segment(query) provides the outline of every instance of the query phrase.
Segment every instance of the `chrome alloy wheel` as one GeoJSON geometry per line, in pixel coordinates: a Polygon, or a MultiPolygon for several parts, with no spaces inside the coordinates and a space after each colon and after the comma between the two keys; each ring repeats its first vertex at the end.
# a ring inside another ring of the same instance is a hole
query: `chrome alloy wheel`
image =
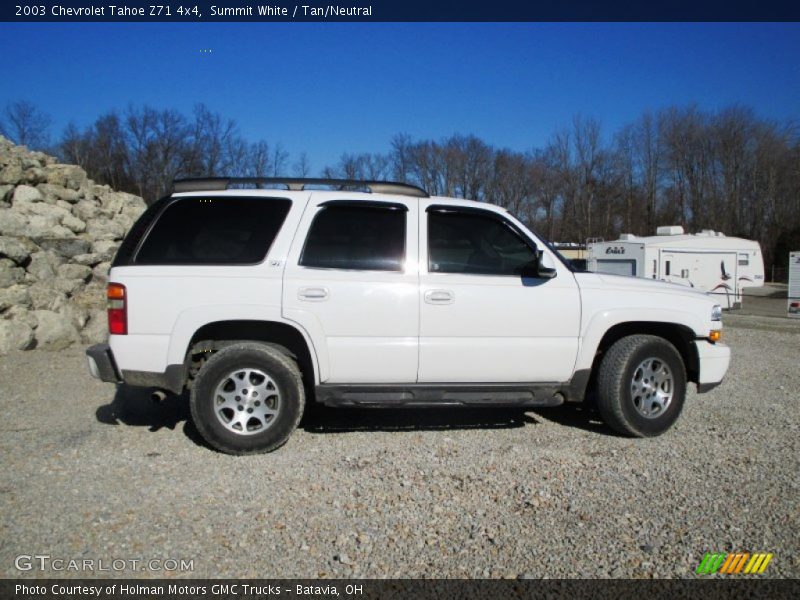
{"type": "Polygon", "coordinates": [[[646,418],[651,419],[661,416],[668,408],[672,400],[674,392],[674,378],[671,370],[665,362],[656,358],[647,358],[640,363],[634,371],[631,383],[631,394],[635,408],[639,414],[646,418]]]}
{"type": "Polygon", "coordinates": [[[246,368],[235,370],[222,378],[214,393],[214,413],[221,424],[230,431],[239,435],[251,435],[263,432],[275,422],[281,406],[280,392],[273,380],[265,373],[258,369],[246,368]]]}

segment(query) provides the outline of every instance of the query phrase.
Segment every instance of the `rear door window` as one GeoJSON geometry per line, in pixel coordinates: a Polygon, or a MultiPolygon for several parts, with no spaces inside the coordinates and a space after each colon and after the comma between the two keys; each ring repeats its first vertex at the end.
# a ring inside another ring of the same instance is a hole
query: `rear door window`
{"type": "Polygon", "coordinates": [[[255,264],[264,260],[288,213],[291,203],[288,199],[236,197],[194,197],[177,199],[165,208],[140,247],[135,258],[135,265],[242,265],[255,264]]]}
{"type": "Polygon", "coordinates": [[[342,202],[332,201],[323,206],[311,225],[299,264],[304,267],[356,270],[389,271],[402,271],[405,258],[406,220],[407,210],[405,206],[393,204],[342,202]]]}

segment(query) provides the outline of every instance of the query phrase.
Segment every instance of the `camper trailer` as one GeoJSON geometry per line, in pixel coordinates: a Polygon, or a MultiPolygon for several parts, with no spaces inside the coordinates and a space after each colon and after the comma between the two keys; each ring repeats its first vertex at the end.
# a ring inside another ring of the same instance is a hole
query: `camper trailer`
{"type": "Polygon", "coordinates": [[[764,270],[762,254],[758,242],[732,237],[710,230],[705,230],[695,234],[686,234],[681,226],[658,227],[656,236],[640,237],[630,234],[623,234],[619,240],[595,242],[588,245],[587,269],[591,271],[656,279],[700,289],[720,297],[720,304],[726,309],[741,307],[743,287],[761,287],[764,282],[764,270]]]}
{"type": "Polygon", "coordinates": [[[790,252],[789,259],[788,285],[787,296],[788,299],[787,304],[788,317],[800,318],[800,251],[790,252]]]}

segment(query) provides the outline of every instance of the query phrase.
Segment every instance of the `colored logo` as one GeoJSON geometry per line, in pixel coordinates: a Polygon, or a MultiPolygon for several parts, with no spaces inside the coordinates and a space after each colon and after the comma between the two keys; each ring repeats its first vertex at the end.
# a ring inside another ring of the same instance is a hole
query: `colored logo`
{"type": "Polygon", "coordinates": [[[724,574],[760,574],[764,572],[773,557],[773,553],[756,553],[752,554],[745,552],[739,553],[706,553],[696,570],[697,574],[704,575],[717,573],[724,574]]]}

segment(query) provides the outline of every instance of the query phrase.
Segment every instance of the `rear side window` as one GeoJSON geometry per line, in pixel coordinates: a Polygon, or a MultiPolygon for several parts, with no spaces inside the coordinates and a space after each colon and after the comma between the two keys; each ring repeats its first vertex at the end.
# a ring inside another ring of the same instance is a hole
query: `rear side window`
{"type": "Polygon", "coordinates": [[[306,267],[358,270],[389,271],[402,271],[405,257],[406,210],[389,204],[385,207],[341,205],[324,206],[315,217],[310,229],[299,264],[306,267]]]}
{"type": "Polygon", "coordinates": [[[137,247],[153,222],[163,209],[170,201],[171,197],[163,197],[150,205],[132,226],[120,246],[112,263],[112,267],[123,266],[128,266],[133,263],[133,258],[137,247]]]}
{"type": "Polygon", "coordinates": [[[170,203],[161,214],[142,244],[135,258],[135,265],[246,265],[261,262],[266,256],[289,210],[291,203],[288,199],[224,197],[182,198],[170,203]]]}

